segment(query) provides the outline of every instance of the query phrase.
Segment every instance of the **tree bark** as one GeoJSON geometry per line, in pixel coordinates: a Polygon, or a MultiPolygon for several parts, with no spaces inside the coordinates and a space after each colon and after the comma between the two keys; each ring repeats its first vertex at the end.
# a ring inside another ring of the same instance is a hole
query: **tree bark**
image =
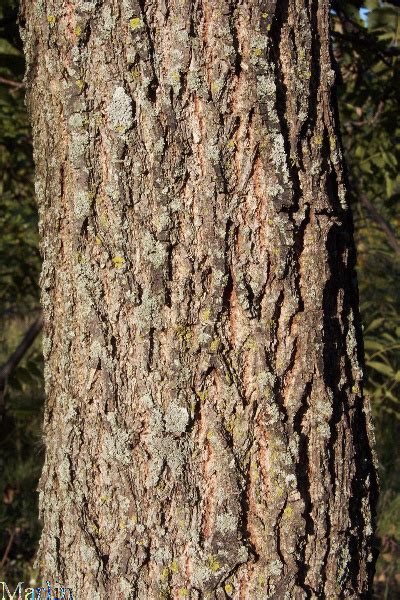
{"type": "Polygon", "coordinates": [[[351,215],[347,205],[333,88],[335,79],[329,42],[328,0],[173,0],[22,0],[21,23],[27,62],[27,97],[33,126],[43,268],[41,278],[47,404],[45,418],[46,458],[40,485],[40,508],[44,526],[37,560],[44,578],[60,577],[81,598],[232,598],[238,599],[369,598],[374,567],[373,525],[376,485],[368,401],[363,394],[363,363],[351,215]]]}

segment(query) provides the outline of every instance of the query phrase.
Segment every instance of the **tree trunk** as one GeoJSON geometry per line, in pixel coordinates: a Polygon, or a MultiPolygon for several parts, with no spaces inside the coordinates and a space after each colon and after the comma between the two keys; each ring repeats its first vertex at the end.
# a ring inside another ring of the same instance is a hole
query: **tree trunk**
{"type": "Polygon", "coordinates": [[[45,333],[44,345],[47,404],[45,418],[46,460],[40,484],[40,508],[44,526],[37,560],[44,578],[58,577],[82,599],[232,598],[236,599],[369,598],[374,564],[373,518],[376,489],[368,400],[363,396],[362,352],[351,216],[347,204],[332,87],[335,79],[329,47],[328,0],[173,0],[23,0],[21,22],[27,61],[28,102],[33,125],[43,267],[41,281],[45,333]]]}

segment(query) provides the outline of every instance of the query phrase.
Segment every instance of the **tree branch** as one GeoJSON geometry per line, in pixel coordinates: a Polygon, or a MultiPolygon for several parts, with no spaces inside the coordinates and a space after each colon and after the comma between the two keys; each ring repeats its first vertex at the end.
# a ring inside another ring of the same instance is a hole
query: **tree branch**
{"type": "Polygon", "coordinates": [[[360,34],[360,30],[356,33],[349,33],[351,32],[342,33],[338,31],[333,30],[331,34],[334,38],[338,38],[353,44],[358,44],[376,52],[385,63],[389,66],[393,68],[391,64],[386,62],[385,58],[395,57],[400,56],[400,49],[392,47],[382,47],[382,44],[373,40],[370,33],[368,36],[360,34]]]}
{"type": "Polygon", "coordinates": [[[21,82],[14,81],[0,76],[0,84],[8,85],[9,86],[14,87],[17,89],[23,88],[25,84],[21,82]]]}
{"type": "Polygon", "coordinates": [[[377,223],[380,228],[386,235],[388,243],[398,256],[400,256],[400,244],[390,226],[377,210],[367,197],[364,194],[359,196],[360,201],[367,210],[371,218],[377,223]]]}
{"type": "Polygon", "coordinates": [[[4,414],[5,404],[5,392],[8,378],[11,373],[17,366],[34,341],[41,330],[43,323],[42,315],[40,315],[32,324],[26,332],[22,340],[8,360],[0,369],[0,415],[4,414]]]}
{"type": "Polygon", "coordinates": [[[10,535],[7,546],[4,553],[0,563],[0,568],[4,568],[3,567],[8,557],[9,552],[10,552],[15,535],[15,530],[14,528],[10,534],[10,535]]]}

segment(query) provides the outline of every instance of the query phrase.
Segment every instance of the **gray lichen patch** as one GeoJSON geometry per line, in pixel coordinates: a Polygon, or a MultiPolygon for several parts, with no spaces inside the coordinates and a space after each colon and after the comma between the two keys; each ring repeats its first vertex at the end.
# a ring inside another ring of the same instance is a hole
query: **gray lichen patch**
{"type": "Polygon", "coordinates": [[[179,434],[183,433],[186,429],[189,419],[189,414],[186,408],[175,403],[171,402],[167,410],[164,418],[165,422],[165,427],[166,431],[172,433],[179,434]]]}
{"type": "Polygon", "coordinates": [[[152,221],[154,226],[158,233],[168,228],[171,224],[171,219],[169,214],[167,211],[163,211],[159,213],[155,215],[154,214],[152,221]]]}
{"type": "Polygon", "coordinates": [[[236,517],[230,513],[224,513],[218,515],[216,521],[216,528],[223,533],[226,533],[232,531],[236,531],[237,527],[237,517],[236,517]]]}
{"type": "Polygon", "coordinates": [[[167,254],[166,250],[163,244],[154,238],[150,232],[146,231],[143,236],[143,247],[145,251],[145,255],[150,262],[156,267],[160,267],[164,262],[166,260],[167,254]]]}
{"type": "Polygon", "coordinates": [[[165,146],[165,141],[163,137],[161,137],[155,142],[154,147],[154,151],[158,154],[162,154],[164,150],[165,146]]]}
{"type": "Polygon", "coordinates": [[[74,163],[80,160],[84,154],[87,147],[89,143],[89,134],[86,132],[82,132],[80,133],[75,133],[71,138],[69,146],[69,157],[73,163],[74,163]]]}
{"type": "Polygon", "coordinates": [[[103,10],[103,15],[102,13],[103,21],[103,34],[105,38],[107,37],[114,28],[115,26],[116,18],[117,17],[113,16],[112,11],[110,6],[106,5],[103,10]]]}
{"type": "Polygon", "coordinates": [[[115,413],[111,412],[106,416],[111,428],[111,431],[104,434],[103,446],[103,455],[106,460],[116,460],[124,464],[129,464],[131,460],[130,443],[130,434],[117,424],[115,413]]]}
{"type": "Polygon", "coordinates": [[[80,5],[80,11],[90,13],[94,11],[96,7],[96,3],[95,0],[91,1],[93,2],[88,1],[84,2],[80,5]]]}
{"type": "Polygon", "coordinates": [[[284,182],[288,182],[288,172],[286,162],[287,159],[284,144],[284,139],[282,133],[277,133],[271,136],[272,142],[271,157],[277,173],[281,174],[284,182]]]}
{"type": "Polygon", "coordinates": [[[85,121],[84,118],[81,113],[74,113],[69,117],[68,121],[69,125],[74,128],[78,128],[83,126],[85,121]]]}
{"type": "Polygon", "coordinates": [[[190,70],[187,77],[187,81],[188,89],[191,91],[196,91],[200,90],[203,86],[203,81],[201,77],[200,73],[197,69],[193,69],[191,70],[190,70]]]}
{"type": "Polygon", "coordinates": [[[88,216],[90,212],[91,202],[88,192],[84,191],[77,191],[74,196],[74,213],[77,219],[83,219],[88,216]]]}
{"type": "Polygon", "coordinates": [[[161,299],[160,297],[150,293],[146,287],[143,291],[140,306],[135,307],[133,319],[135,324],[143,335],[151,326],[157,327],[160,321],[160,315],[161,299]]]}
{"type": "Polygon", "coordinates": [[[274,184],[270,184],[267,188],[267,190],[266,190],[269,196],[274,197],[278,196],[284,192],[284,190],[282,186],[280,184],[276,183],[274,184]]]}
{"type": "Polygon", "coordinates": [[[185,460],[184,448],[180,444],[180,440],[174,439],[172,436],[164,434],[160,428],[158,431],[153,427],[154,431],[142,437],[146,445],[146,449],[150,458],[148,464],[148,471],[146,479],[146,485],[148,488],[155,487],[159,482],[165,465],[168,465],[171,475],[174,479],[179,477],[185,460]]]}
{"type": "Polygon", "coordinates": [[[273,76],[269,74],[262,74],[257,77],[257,90],[260,96],[270,96],[274,97],[276,93],[276,84],[273,76]]]}
{"type": "Polygon", "coordinates": [[[119,133],[124,133],[132,128],[134,122],[133,115],[133,108],[132,99],[127,94],[122,86],[116,87],[110,103],[108,106],[107,111],[108,117],[112,128],[119,133]]]}
{"type": "Polygon", "coordinates": [[[219,150],[218,145],[214,139],[212,141],[211,139],[206,149],[206,154],[207,156],[213,164],[217,164],[219,159],[219,150]]]}

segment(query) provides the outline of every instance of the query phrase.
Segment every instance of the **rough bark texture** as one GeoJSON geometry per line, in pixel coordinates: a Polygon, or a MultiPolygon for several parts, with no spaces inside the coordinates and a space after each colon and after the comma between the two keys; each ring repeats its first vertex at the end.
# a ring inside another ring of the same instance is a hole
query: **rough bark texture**
{"type": "Polygon", "coordinates": [[[327,0],[73,0],[23,0],[21,23],[27,58],[28,102],[33,122],[43,264],[41,282],[44,313],[47,405],[45,420],[46,460],[40,486],[40,503],[44,526],[38,559],[43,575],[60,578],[83,599],[232,598],[236,599],[369,598],[373,563],[373,511],[376,481],[371,450],[368,404],[363,395],[362,353],[350,211],[347,206],[332,89],[335,78],[330,55],[327,0]]]}

